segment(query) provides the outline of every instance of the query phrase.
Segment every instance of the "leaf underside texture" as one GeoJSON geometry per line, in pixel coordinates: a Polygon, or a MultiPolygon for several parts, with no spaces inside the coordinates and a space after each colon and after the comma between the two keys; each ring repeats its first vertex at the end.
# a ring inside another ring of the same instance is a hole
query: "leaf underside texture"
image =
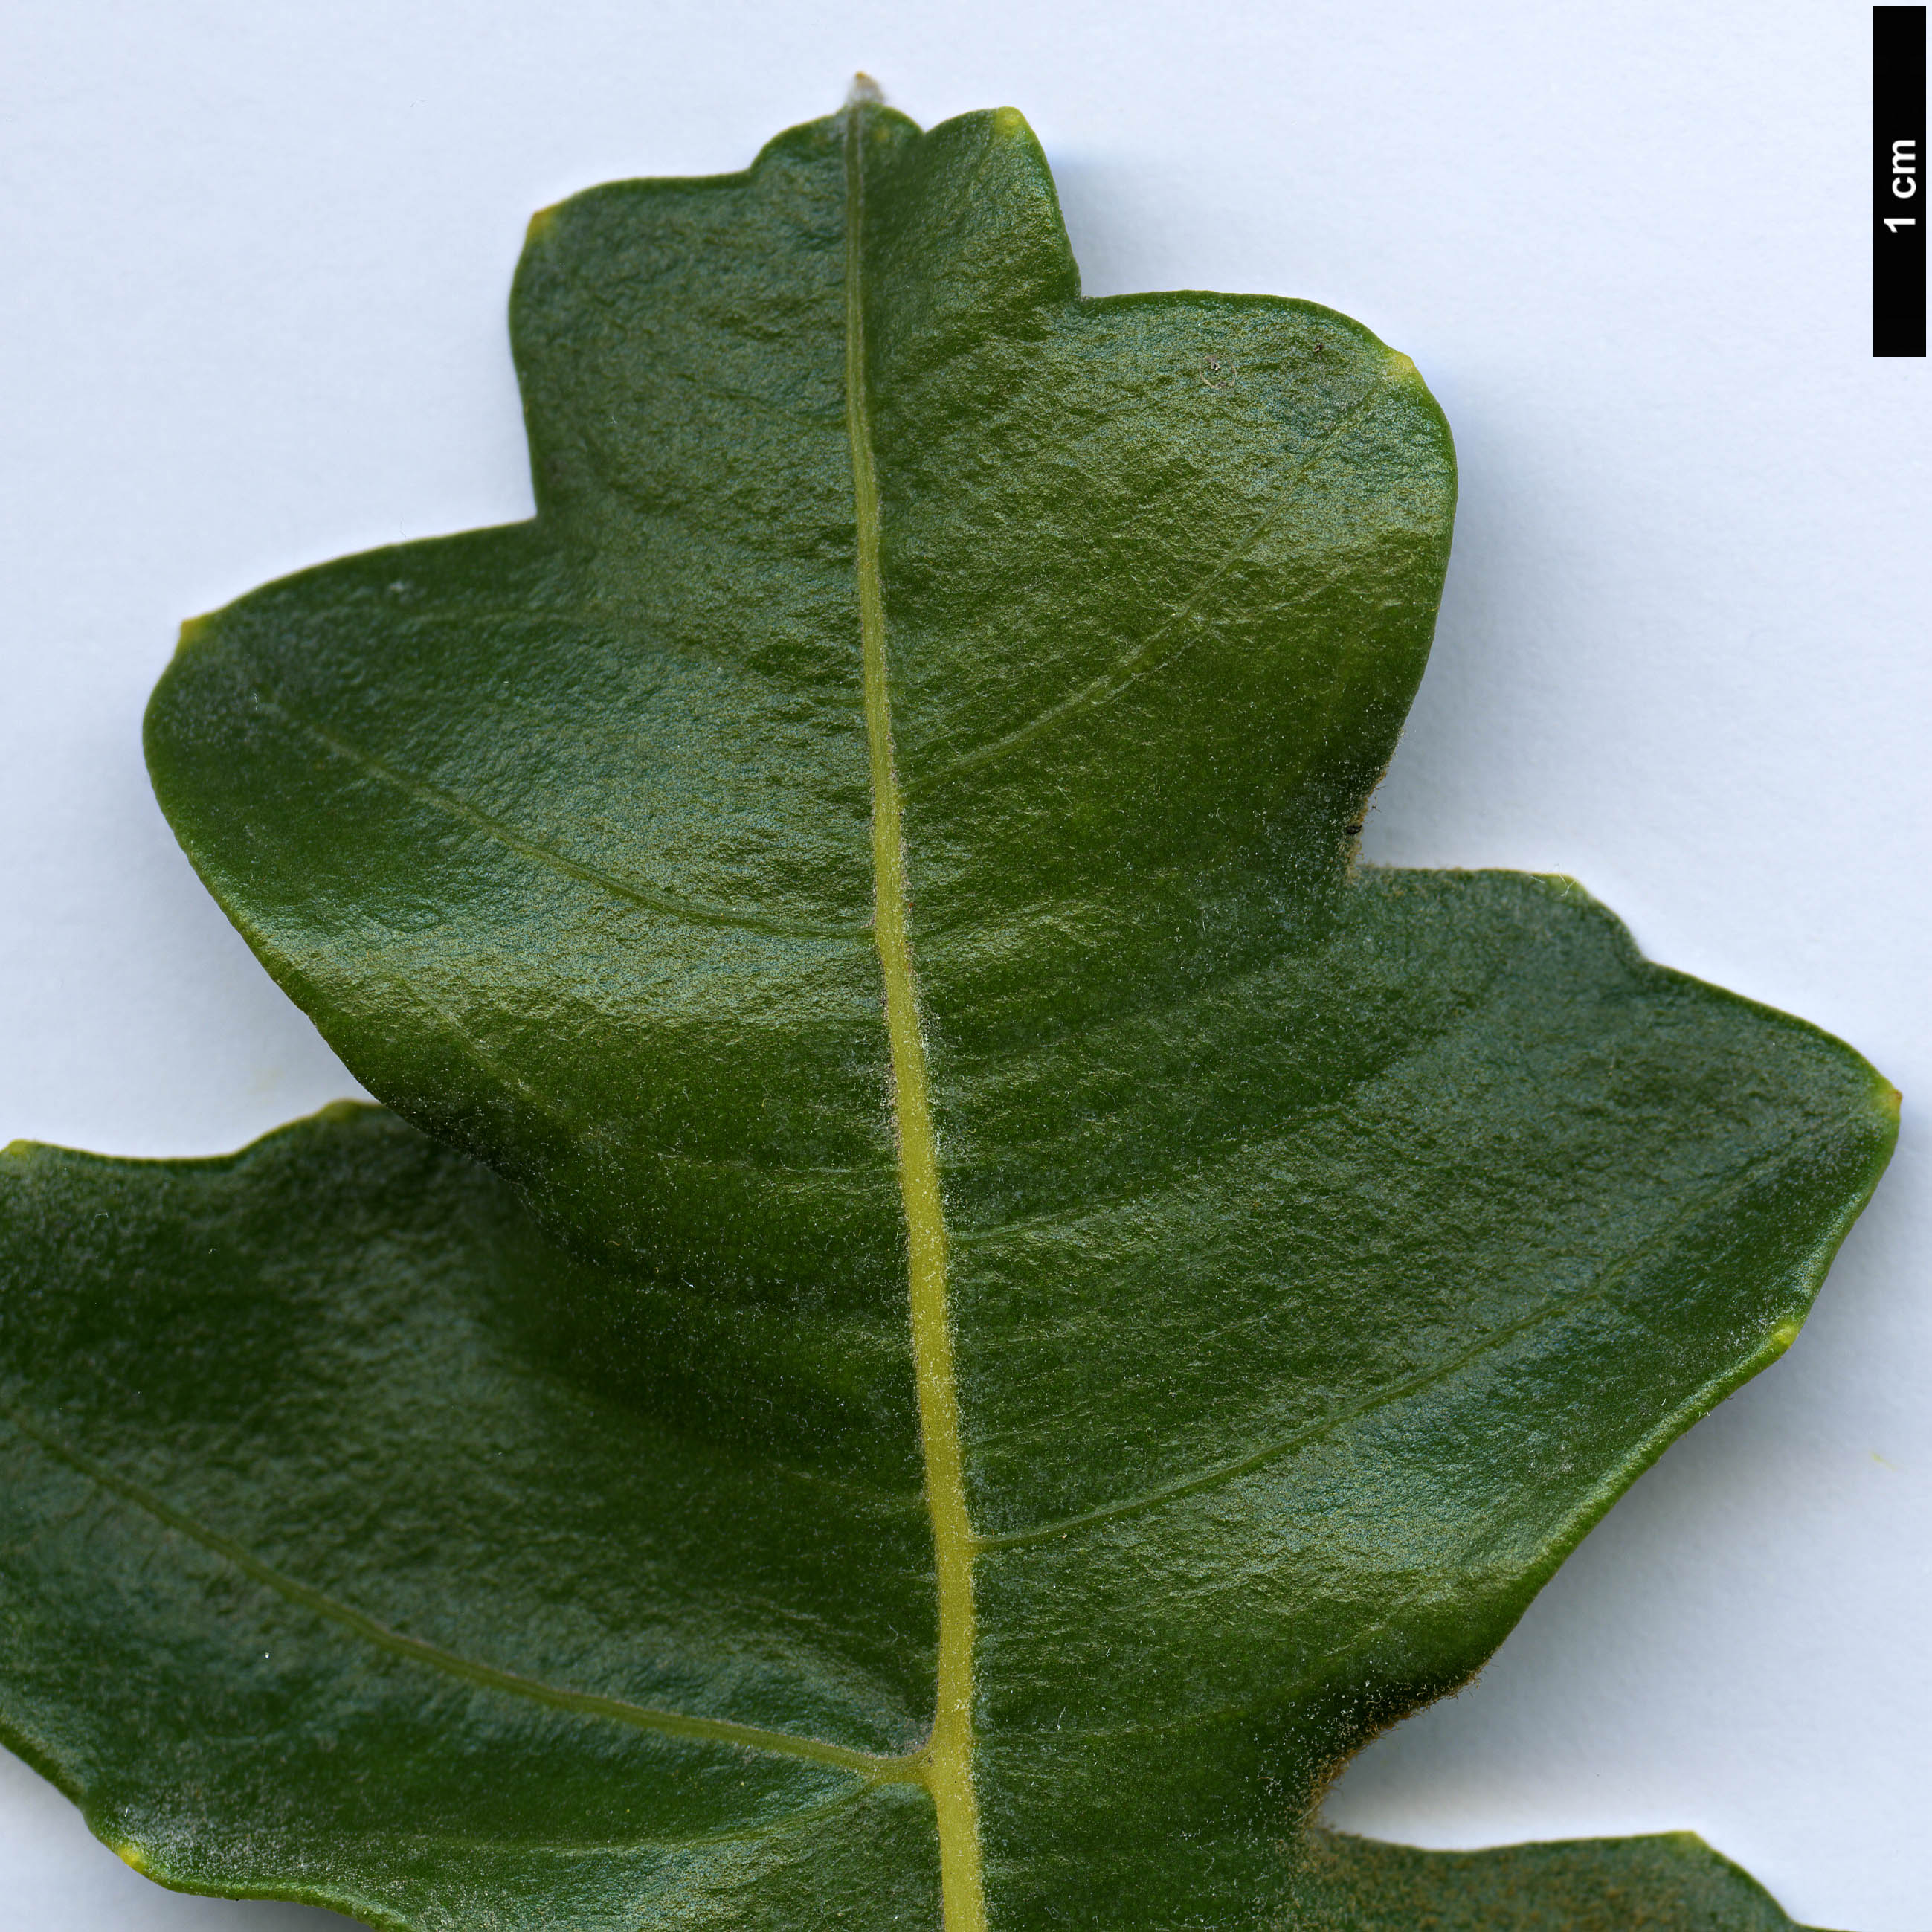
{"type": "Polygon", "coordinates": [[[0,1734],[76,1797],[98,1833],[165,1884],[310,1900],[408,1932],[716,1928],[1772,1928],[1790,1923],[1751,1880],[1688,1837],[1427,1854],[1325,1833],[1313,1821],[1326,1782],[1374,1731],[1468,1679],[1576,1540],[1677,1433],[1786,1348],[1890,1148],[1896,1096],[1854,1053],[1810,1027],[1642,961],[1614,919],[1563,879],[1361,868],[1355,837],[1424,664],[1448,548],[1454,474],[1447,428],[1407,358],[1313,304],[1196,293],[1083,300],[1037,144],[1010,110],[935,128],[864,102],[778,137],[744,175],[600,188],[536,219],[512,308],[538,506],[530,522],[359,556],[272,584],[188,628],[148,721],[155,787],[190,859],[253,946],[386,1108],[334,1107],[223,1160],[143,1163],[16,1147],[0,1167],[0,1734]]]}

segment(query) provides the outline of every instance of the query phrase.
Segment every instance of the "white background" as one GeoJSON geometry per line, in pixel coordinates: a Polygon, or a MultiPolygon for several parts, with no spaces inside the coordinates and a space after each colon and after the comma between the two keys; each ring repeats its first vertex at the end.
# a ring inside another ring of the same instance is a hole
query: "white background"
{"type": "MultiPolygon", "coordinates": [[[[1008,101],[1028,113],[1056,168],[1090,292],[1189,286],[1298,294],[1345,309],[1416,358],[1456,430],[1465,494],[1436,655],[1368,836],[1374,858],[1569,871],[1623,913],[1652,955],[1816,1020],[1867,1053],[1907,1095],[1900,1154],[1791,1355],[1667,1455],[1552,1583],[1477,1686],[1372,1747],[1333,1796],[1336,1822],[1436,1846],[1690,1827],[1760,1874],[1799,1918],[1864,1932],[1932,1928],[1932,1698],[1924,1652],[1932,1550],[1932,1218],[1927,1214],[1928,778],[1928,368],[1868,352],[1868,8],[1848,4],[1469,4],[848,0],[295,4],[10,2],[0,105],[4,514],[0,514],[0,1132],[141,1155],[226,1150],[355,1085],[250,958],[188,872],[149,798],[138,751],[140,710],[182,620],[290,568],[352,549],[522,516],[529,501],[502,310],[527,214],[603,178],[736,169],[776,130],[834,108],[858,65],[920,121],[1008,101]]],[[[326,1932],[328,1914],[164,1894],[94,1844],[64,1800],[0,1757],[0,1932],[326,1932]]]]}

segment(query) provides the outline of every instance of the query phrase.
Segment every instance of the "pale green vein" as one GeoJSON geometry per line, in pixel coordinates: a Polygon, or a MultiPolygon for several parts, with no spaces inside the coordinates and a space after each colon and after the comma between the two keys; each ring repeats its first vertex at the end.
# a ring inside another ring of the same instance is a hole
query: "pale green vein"
{"type": "Polygon", "coordinates": [[[241,1570],[303,1610],[350,1631],[378,1648],[469,1683],[580,1717],[605,1720],[670,1736],[806,1760],[850,1771],[875,1781],[917,1782],[921,1774],[913,1758],[885,1756],[732,1722],[656,1710],[610,1697],[571,1690],[482,1663],[399,1631],[272,1567],[232,1538],[217,1532],[71,1445],[7,1402],[0,1402],[0,1415],[49,1455],[241,1570]]]}
{"type": "Polygon", "coordinates": [[[1003,758],[1076,713],[1106,704],[1198,640],[1190,635],[1164,653],[1159,648],[1182,623],[1195,614],[1202,601],[1227,573],[1250,556],[1281,520],[1292,502],[1295,488],[1318,467],[1347,429],[1376,406],[1402,377],[1414,373],[1410,359],[1390,352],[1390,368],[1362,397],[1338,412],[1278,488],[1274,500],[1243,538],[1232,545],[1154,631],[1079,688],[1014,729],[966,753],[907,787],[909,794],[928,792],[967,772],[1003,758]]]}
{"type": "MultiPolygon", "coordinates": [[[[797,409],[736,386],[723,383],[680,368],[659,358],[649,365],[652,379],[676,382],[726,404],[741,406],[806,429],[836,434],[845,426],[843,412],[797,409]]],[[[626,314],[593,283],[580,276],[558,250],[550,256],[563,281],[580,298],[601,310],[615,325],[620,342],[634,335],[638,318],[626,314]]],[[[530,228],[533,242],[544,234],[551,210],[544,210],[532,218],[530,228]]]]}
{"type": "Polygon", "coordinates": [[[542,866],[580,880],[654,913],[712,927],[740,929],[781,938],[860,940],[870,938],[870,927],[808,924],[778,920],[707,905],[624,880],[573,860],[505,825],[470,803],[340,737],[310,721],[257,687],[254,694],[260,708],[313,739],[331,752],[409,795],[482,832],[542,866]]]}
{"type": "Polygon", "coordinates": [[[843,414],[825,414],[794,408],[741,388],[712,381],[662,362],[652,364],[651,374],[654,379],[673,382],[728,405],[741,406],[810,430],[837,434],[844,426],[843,414]]]}
{"type": "Polygon", "coordinates": [[[636,1853],[700,1850],[716,1846],[764,1842],[788,1836],[850,1810],[864,1802],[871,1787],[863,1785],[845,1790],[836,1796],[754,1824],[720,1828],[710,1832],[614,1841],[572,1842],[478,1837],[452,1832],[411,1833],[412,1840],[424,1840],[447,1847],[500,1854],[506,1851],[520,1854],[536,1852],[560,1858],[600,1858],[636,1853]]]}
{"type": "Polygon", "coordinates": [[[964,1491],[961,1425],[946,1301],[946,1238],[924,1042],[907,922],[904,862],[898,789],[893,760],[880,546],[881,510],[868,412],[863,254],[867,94],[857,91],[844,112],[846,388],[853,471],[862,668],[872,803],[875,934],[884,981],[900,1184],[908,1234],[909,1310],[927,1502],[932,1520],[937,1586],[936,1707],[931,1738],[922,1755],[922,1779],[934,1803],[945,1932],[984,1932],[986,1922],[974,1764],[973,1680],[975,1622],[972,1569],[974,1541],[964,1491]]]}
{"type": "MultiPolygon", "coordinates": [[[[1796,1338],[1798,1324],[1789,1320],[1776,1324],[1751,1356],[1701,1383],[1666,1414],[1617,1466],[1571,1502],[1566,1514],[1525,1568],[1529,1577],[1550,1576],[1636,1478],[1651,1466],[1687,1426],[1784,1354],[1796,1338]]],[[[1087,1743],[1127,1737],[1179,1736],[1219,1724],[1249,1720],[1265,1712],[1286,1709],[1333,1675],[1338,1666],[1358,1656],[1418,1604],[1441,1594],[1440,1579],[1430,1575],[1385,1607],[1381,1615],[1318,1652],[1292,1679],[1271,1690],[1264,1699],[1186,1711],[1156,1723],[1067,1731],[1060,1726],[1016,1732],[1015,1736],[1054,1736],[1087,1743]]]]}
{"type": "Polygon", "coordinates": [[[415,1006],[440,1023],[467,1055],[487,1075],[500,1080],[524,1096],[530,1105],[557,1125],[574,1131],[577,1124],[564,1106],[529,1082],[481,1042],[455,1015],[427,991],[419,981],[379,975],[393,988],[400,1003],[415,1006]]]}
{"type": "Polygon", "coordinates": [[[1582,1288],[1541,1304],[1514,1322],[1501,1324],[1445,1360],[1379,1386],[1287,1437],[1141,1495],[1114,1502],[1054,1522],[976,1540],[982,1551],[1004,1549],[1076,1534],[1097,1525],[1156,1509],[1190,1496],[1223,1486],[1285,1456],[1293,1454],[1349,1423],[1452,1377],[1477,1359],[1520,1335],[1603,1298],[1678,1234],[1687,1222],[1740,1192],[1760,1171],[1794,1154],[1796,1143],[1773,1149],[1746,1165],[1722,1185],[1693,1200],[1657,1232],[1600,1270],[1582,1288]]]}

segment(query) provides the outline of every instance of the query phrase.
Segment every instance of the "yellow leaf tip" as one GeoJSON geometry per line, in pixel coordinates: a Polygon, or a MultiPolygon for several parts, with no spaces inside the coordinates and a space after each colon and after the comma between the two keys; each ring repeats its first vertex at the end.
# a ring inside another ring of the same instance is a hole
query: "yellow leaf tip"
{"type": "Polygon", "coordinates": [[[530,245],[538,241],[553,223],[562,204],[554,203],[538,209],[530,218],[526,232],[526,246],[530,245]]]}
{"type": "Polygon", "coordinates": [[[1797,1320],[1788,1318],[1774,1325],[1768,1339],[1780,1354],[1788,1348],[1798,1335],[1801,1324],[1797,1320]]]}
{"type": "Polygon", "coordinates": [[[883,104],[885,98],[883,88],[875,79],[862,70],[854,74],[847,94],[846,105],[850,106],[867,104],[883,104]]]}
{"type": "Polygon", "coordinates": [[[214,621],[213,614],[208,614],[188,619],[181,625],[176,647],[177,652],[184,650],[200,639],[214,621]]]}
{"type": "Polygon", "coordinates": [[[124,1862],[136,1872],[146,1874],[148,1869],[147,1856],[142,1848],[133,1844],[122,1844],[112,1847],[124,1862]]]}

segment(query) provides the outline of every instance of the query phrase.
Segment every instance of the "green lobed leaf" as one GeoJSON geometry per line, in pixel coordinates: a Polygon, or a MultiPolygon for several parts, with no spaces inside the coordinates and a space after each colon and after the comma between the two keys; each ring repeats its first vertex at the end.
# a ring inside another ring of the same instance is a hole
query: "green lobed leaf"
{"type": "Polygon", "coordinates": [[[1446,428],[1407,361],[1312,304],[1192,293],[1083,302],[1038,148],[1010,110],[916,130],[867,103],[778,139],[746,175],[599,188],[533,223],[512,315],[538,493],[532,522],[357,557],[280,582],[190,628],[148,718],[155,784],[187,850],[232,918],[392,1115],[334,1109],[224,1162],[139,1164],[26,1150],[4,1169],[4,1731],[166,1882],[314,1899],[395,1927],[990,1927],[1777,1926],[1787,1922],[1742,1874],[1682,1839],[1434,1856],[1329,1836],[1311,1825],[1325,1782],[1373,1730],[1468,1678],[1578,1538],[1675,1435],[1786,1346],[1890,1148],[1896,1096],[1851,1052],[1807,1026],[1641,961],[1616,923],[1567,880],[1358,868],[1354,835],[1422,667],[1448,549],[1454,474],[1446,428]]]}

